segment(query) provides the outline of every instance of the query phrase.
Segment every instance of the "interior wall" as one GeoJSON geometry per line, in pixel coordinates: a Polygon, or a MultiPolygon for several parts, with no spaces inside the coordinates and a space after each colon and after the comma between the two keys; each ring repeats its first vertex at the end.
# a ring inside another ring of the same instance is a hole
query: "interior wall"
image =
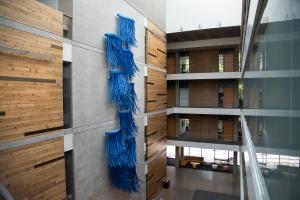
{"type": "Polygon", "coordinates": [[[218,72],[219,70],[219,65],[218,67],[219,62],[218,58],[219,54],[219,50],[217,49],[214,49],[210,50],[189,51],[190,67],[190,73],[212,72],[218,72]]]}
{"type": "Polygon", "coordinates": [[[199,81],[190,81],[189,84],[189,106],[192,107],[218,107],[218,94],[219,86],[218,81],[214,80],[203,80],[199,81]]]}
{"type": "Polygon", "coordinates": [[[214,139],[218,139],[218,116],[214,115],[190,115],[189,118],[189,122],[190,136],[194,138],[214,139]]]}
{"type": "Polygon", "coordinates": [[[132,5],[139,11],[147,18],[151,20],[154,23],[161,29],[164,31],[166,30],[166,0],[146,0],[148,1],[140,0],[125,0],[128,2],[132,5]]]}
{"type": "Polygon", "coordinates": [[[145,46],[145,17],[132,6],[123,0],[111,1],[104,1],[96,0],[84,1],[73,1],[73,61],[72,65],[73,105],[74,154],[75,191],[77,199],[112,199],[145,199],[146,195],[144,137],[144,80],[145,46]],[[133,194],[126,193],[112,188],[110,184],[109,180],[104,148],[105,132],[117,127],[116,114],[116,109],[115,105],[110,103],[108,91],[108,73],[104,49],[104,33],[117,32],[117,14],[119,13],[130,17],[135,20],[137,47],[132,48],[135,60],[140,70],[134,79],[136,92],[138,96],[138,101],[139,111],[135,117],[139,133],[136,139],[137,145],[137,171],[138,175],[141,180],[141,193],[133,194]]]}

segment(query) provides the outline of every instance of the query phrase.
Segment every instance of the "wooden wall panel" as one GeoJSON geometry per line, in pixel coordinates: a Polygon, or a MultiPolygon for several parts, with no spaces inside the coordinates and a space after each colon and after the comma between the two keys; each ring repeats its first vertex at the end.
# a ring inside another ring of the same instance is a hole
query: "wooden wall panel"
{"type": "Polygon", "coordinates": [[[170,137],[176,137],[177,133],[176,135],[177,131],[176,133],[176,115],[172,114],[174,115],[168,115],[167,120],[167,135],[170,137]]]}
{"type": "Polygon", "coordinates": [[[159,114],[152,116],[148,118],[148,125],[146,129],[146,143],[147,147],[146,152],[146,159],[148,159],[152,157],[156,157],[162,150],[166,148],[167,127],[167,118],[166,113],[162,113],[164,114],[159,114]]]}
{"type": "Polygon", "coordinates": [[[190,115],[189,119],[191,120],[189,122],[190,136],[194,138],[211,139],[217,139],[218,137],[218,116],[210,115],[190,115]]]}
{"type": "Polygon", "coordinates": [[[224,72],[231,72],[235,71],[234,68],[235,70],[235,65],[236,63],[234,59],[235,57],[234,51],[233,53],[225,53],[224,56],[224,72]]]}
{"type": "Polygon", "coordinates": [[[218,98],[219,86],[218,81],[213,80],[211,81],[190,81],[189,84],[189,106],[192,107],[218,107],[218,102],[219,96],[218,98]]]}
{"type": "Polygon", "coordinates": [[[228,141],[232,141],[233,139],[233,120],[225,120],[223,121],[224,135],[224,140],[228,141]]]}
{"type": "Polygon", "coordinates": [[[175,74],[176,72],[176,56],[173,54],[169,55],[167,57],[167,73],[170,74],[175,74]]]}
{"type": "Polygon", "coordinates": [[[146,108],[147,112],[150,112],[165,109],[167,108],[167,90],[166,73],[161,72],[153,69],[152,68],[148,68],[148,75],[146,79],[146,108]]]}
{"type": "Polygon", "coordinates": [[[153,32],[156,30],[151,30],[147,29],[149,30],[146,33],[146,60],[147,64],[149,64],[158,67],[158,68],[167,69],[167,61],[166,57],[167,55],[167,51],[165,35],[162,35],[162,33],[153,32]]]}
{"type": "Polygon", "coordinates": [[[62,79],[62,43],[57,41],[35,35],[14,29],[0,26],[0,62],[1,66],[0,71],[0,111],[4,113],[0,118],[0,143],[32,136],[44,131],[62,128],[63,124],[63,102],[62,79]]]}
{"type": "Polygon", "coordinates": [[[167,105],[168,107],[172,107],[176,106],[176,86],[175,81],[168,81],[167,84],[167,105]]]}
{"type": "Polygon", "coordinates": [[[190,73],[212,72],[218,72],[219,70],[218,64],[219,62],[218,60],[219,52],[216,48],[215,50],[208,50],[190,51],[189,53],[190,73]]]}
{"type": "Polygon", "coordinates": [[[224,90],[224,102],[223,104],[225,108],[232,108],[234,105],[234,91],[233,86],[231,87],[225,87],[224,90]]]}
{"type": "Polygon", "coordinates": [[[165,178],[166,174],[166,149],[161,152],[160,153],[158,157],[157,157],[152,161],[148,164],[148,173],[146,178],[147,180],[147,199],[150,200],[154,198],[160,191],[162,188],[162,179],[165,178]]]}
{"type": "MultiPolygon", "coordinates": [[[[166,38],[165,33],[152,23],[148,21],[146,33],[146,61],[149,66],[147,69],[147,76],[145,82],[145,109],[147,113],[163,110],[167,108],[167,89],[166,70],[167,66],[166,51],[166,38]]],[[[146,128],[145,140],[146,144],[146,159],[148,164],[147,183],[147,199],[152,199],[162,189],[162,178],[166,176],[166,149],[167,127],[167,119],[166,112],[158,114],[148,114],[148,124],[146,128]]]]}
{"type": "Polygon", "coordinates": [[[31,144],[6,150],[0,151],[0,180],[11,193],[16,200],[39,199],[49,199],[53,200],[58,199],[66,199],[65,177],[64,146],[64,142],[63,137],[55,139],[47,141],[31,144]]]}
{"type": "Polygon", "coordinates": [[[35,0],[0,0],[0,15],[28,25],[57,34],[63,36],[63,13],[54,9],[35,0]]]}

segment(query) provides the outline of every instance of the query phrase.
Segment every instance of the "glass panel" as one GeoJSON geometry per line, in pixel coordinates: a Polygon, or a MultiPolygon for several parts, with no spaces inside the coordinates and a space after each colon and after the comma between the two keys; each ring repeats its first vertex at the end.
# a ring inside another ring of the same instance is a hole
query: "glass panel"
{"type": "Polygon", "coordinates": [[[204,157],[204,162],[213,163],[214,161],[214,150],[212,149],[202,149],[202,157],[204,157]]]}
{"type": "Polygon", "coordinates": [[[189,56],[180,56],[180,72],[183,73],[189,73],[189,56]]]}
{"type": "Polygon", "coordinates": [[[175,158],[176,153],[175,152],[175,146],[173,146],[167,145],[167,157],[170,158],[175,158]]]}
{"type": "Polygon", "coordinates": [[[257,154],[257,158],[261,168],[271,200],[290,199],[300,199],[300,173],[299,166],[300,144],[300,58],[299,54],[300,50],[300,0],[268,0],[258,27],[257,34],[254,39],[254,43],[250,52],[249,61],[246,65],[243,81],[244,86],[243,91],[243,107],[247,122],[257,154]]]}
{"type": "Polygon", "coordinates": [[[190,151],[190,156],[194,156],[201,157],[201,148],[192,148],[191,146],[190,151]]]}

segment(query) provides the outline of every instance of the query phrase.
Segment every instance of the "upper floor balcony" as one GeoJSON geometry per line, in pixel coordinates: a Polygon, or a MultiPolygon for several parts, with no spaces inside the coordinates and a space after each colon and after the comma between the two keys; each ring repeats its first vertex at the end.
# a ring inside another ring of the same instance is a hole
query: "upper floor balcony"
{"type": "Polygon", "coordinates": [[[215,47],[214,49],[206,49],[194,50],[175,52],[168,52],[167,69],[167,80],[193,80],[216,79],[237,79],[241,78],[241,74],[239,70],[239,52],[237,47],[225,48],[219,48],[215,47]]]}

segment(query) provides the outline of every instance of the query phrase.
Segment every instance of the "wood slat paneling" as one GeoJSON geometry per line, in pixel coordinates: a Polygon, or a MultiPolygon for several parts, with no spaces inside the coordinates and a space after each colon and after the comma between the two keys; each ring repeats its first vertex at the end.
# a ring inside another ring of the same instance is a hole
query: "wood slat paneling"
{"type": "Polygon", "coordinates": [[[167,84],[167,106],[170,107],[175,107],[176,105],[176,82],[174,81],[168,81],[167,84]]]}
{"type": "Polygon", "coordinates": [[[14,29],[0,26],[0,46],[9,49],[29,52],[24,56],[8,55],[5,49],[0,51],[0,111],[6,113],[0,116],[0,143],[20,139],[33,135],[25,133],[29,132],[49,129],[63,126],[63,101],[62,78],[62,43],[57,41],[35,35],[14,29]],[[51,60],[43,60],[38,57],[47,56],[51,60]],[[31,57],[32,53],[36,57],[31,57]]]}
{"type": "Polygon", "coordinates": [[[10,192],[14,198],[19,200],[34,199],[66,199],[65,178],[64,146],[63,136],[59,138],[32,144],[6,150],[0,151],[0,180],[10,192]]]}
{"type": "Polygon", "coordinates": [[[152,199],[159,193],[162,188],[162,181],[166,176],[166,149],[165,149],[161,152],[160,153],[158,157],[157,157],[149,163],[148,162],[148,166],[147,183],[147,199],[152,199]]]}
{"type": "Polygon", "coordinates": [[[170,137],[176,137],[177,133],[176,135],[176,115],[174,114],[172,115],[168,115],[167,118],[167,135],[170,137]]]}
{"type": "Polygon", "coordinates": [[[151,27],[148,26],[148,29],[146,33],[146,60],[147,64],[153,65],[160,68],[165,69],[167,69],[167,58],[166,60],[167,54],[167,50],[166,43],[165,34],[158,29],[151,25],[151,27]]]}
{"type": "Polygon", "coordinates": [[[219,99],[218,95],[219,91],[219,86],[218,81],[214,80],[202,80],[200,81],[190,81],[189,84],[189,106],[192,107],[218,107],[218,103],[219,99]]]}
{"type": "Polygon", "coordinates": [[[160,114],[152,116],[148,119],[148,125],[146,129],[146,143],[147,147],[146,152],[146,158],[148,159],[154,156],[155,156],[165,148],[166,148],[167,127],[167,118],[166,113],[162,113],[164,114],[160,114]]]}
{"type": "Polygon", "coordinates": [[[194,73],[211,72],[217,72],[219,71],[218,62],[219,51],[216,49],[212,50],[208,50],[190,51],[189,54],[189,59],[190,69],[190,73],[194,73]]]}
{"type": "Polygon", "coordinates": [[[35,0],[0,0],[0,15],[25,24],[47,31],[63,36],[63,13],[54,9],[35,0]]]}
{"type": "Polygon", "coordinates": [[[148,69],[148,76],[147,76],[145,85],[146,87],[146,108],[147,112],[150,112],[165,109],[167,108],[167,89],[166,74],[162,72],[149,68],[148,69]]]}
{"type": "MultiPolygon", "coordinates": [[[[155,67],[147,67],[147,76],[145,80],[145,107],[146,112],[160,111],[167,108],[167,86],[166,73],[159,69],[160,68],[165,70],[167,62],[166,59],[166,44],[165,33],[152,23],[149,20],[146,32],[146,63],[155,67]]],[[[147,199],[151,199],[162,189],[162,178],[166,176],[166,148],[167,126],[167,119],[166,112],[154,115],[148,115],[148,124],[146,128],[145,141],[146,139],[146,159],[148,163],[147,186],[147,199]]]]}
{"type": "Polygon", "coordinates": [[[210,115],[190,115],[189,118],[189,123],[190,137],[194,138],[209,139],[218,139],[218,116],[210,115]]]}

